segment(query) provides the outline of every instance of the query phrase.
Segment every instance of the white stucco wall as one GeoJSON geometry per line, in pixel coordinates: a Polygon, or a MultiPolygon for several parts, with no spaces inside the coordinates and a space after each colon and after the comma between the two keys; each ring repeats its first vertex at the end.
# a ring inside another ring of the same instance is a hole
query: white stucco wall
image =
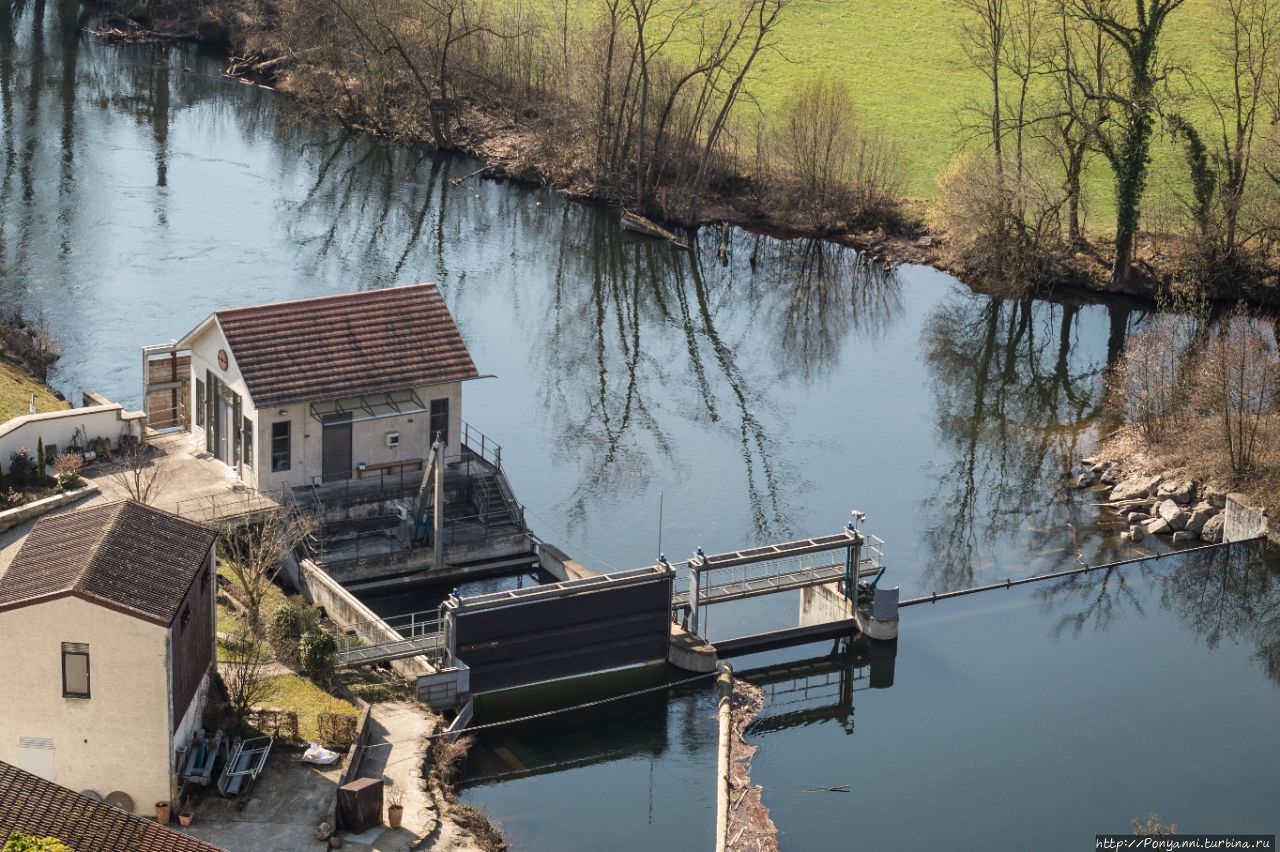
{"type": "MultiPolygon", "coordinates": [[[[278,493],[284,485],[304,485],[321,476],[323,469],[323,426],[310,413],[310,404],[321,400],[257,409],[240,372],[233,353],[215,320],[185,341],[191,348],[191,405],[194,412],[197,407],[197,379],[204,381],[208,370],[242,398],[242,415],[253,423],[254,456],[252,468],[241,466],[238,473],[247,486],[268,493],[278,493]],[[291,424],[291,463],[288,471],[272,472],[271,449],[273,423],[287,421],[291,424]],[[217,353],[221,348],[228,353],[228,370],[218,369],[217,353]]],[[[430,447],[430,407],[433,400],[448,398],[449,402],[449,443],[445,460],[453,462],[461,458],[462,402],[462,382],[413,388],[428,409],[421,413],[354,422],[352,426],[352,469],[361,461],[370,466],[416,459],[427,459],[430,447]],[[400,432],[399,447],[386,447],[387,432],[400,432]]],[[[197,427],[198,417],[192,417],[192,432],[201,447],[205,445],[205,428],[197,427]]]]}
{"type": "Polygon", "coordinates": [[[137,813],[154,813],[154,802],[171,798],[172,743],[170,736],[168,633],[165,628],[70,596],[0,614],[0,761],[20,765],[18,743],[20,737],[48,737],[54,741],[53,781],[77,791],[92,789],[103,795],[122,790],[132,798],[137,813]],[[88,643],[90,659],[90,699],[63,698],[62,692],[62,642],[88,643]]]}
{"type": "Polygon", "coordinates": [[[143,419],[139,413],[125,412],[120,404],[108,404],[19,416],[0,425],[0,470],[7,471],[11,453],[25,448],[34,456],[41,438],[47,447],[56,445],[60,451],[73,443],[78,428],[88,441],[102,437],[110,439],[113,449],[117,447],[122,432],[141,437],[143,419]]]}

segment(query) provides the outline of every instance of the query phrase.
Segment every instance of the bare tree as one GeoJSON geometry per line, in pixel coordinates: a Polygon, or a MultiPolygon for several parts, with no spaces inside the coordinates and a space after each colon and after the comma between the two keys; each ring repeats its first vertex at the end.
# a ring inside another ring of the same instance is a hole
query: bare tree
{"type": "Polygon", "coordinates": [[[1221,220],[1221,254],[1230,257],[1240,248],[1239,223],[1252,170],[1254,141],[1257,135],[1259,113],[1280,85],[1280,0],[1215,0],[1220,23],[1216,52],[1221,61],[1231,69],[1225,91],[1199,81],[1212,106],[1219,125],[1218,177],[1221,220]]]}
{"type": "Polygon", "coordinates": [[[266,595],[281,569],[284,559],[300,546],[314,538],[318,528],[318,522],[315,516],[289,508],[280,508],[266,512],[247,524],[241,519],[228,519],[222,522],[219,534],[219,554],[224,565],[241,588],[248,624],[255,635],[262,634],[261,609],[266,595]]]}
{"type": "Polygon", "coordinates": [[[248,625],[244,625],[224,643],[224,660],[220,663],[219,672],[226,690],[230,707],[238,719],[243,720],[251,709],[272,698],[275,692],[275,686],[268,672],[273,661],[269,646],[257,636],[248,625]]]}
{"type": "MultiPolygon", "coordinates": [[[[1186,0],[1133,0],[1133,14],[1122,13],[1123,0],[1069,0],[1075,17],[1098,28],[1119,50],[1123,72],[1107,90],[1089,90],[1088,98],[1106,102],[1106,118],[1096,135],[1097,145],[1110,165],[1114,176],[1117,217],[1113,281],[1128,282],[1132,277],[1141,205],[1148,181],[1150,147],[1158,110],[1158,85],[1166,78],[1166,69],[1160,64],[1159,49],[1164,26],[1170,16],[1186,0]]],[[[1077,75],[1077,82],[1088,87],[1089,81],[1077,75]]]]}
{"type": "Polygon", "coordinates": [[[1192,337],[1189,321],[1180,316],[1156,315],[1139,331],[1129,336],[1124,351],[1111,371],[1109,392],[1113,404],[1126,422],[1134,426],[1145,441],[1153,444],[1159,442],[1185,413],[1185,376],[1187,356],[1192,337]]]}
{"type": "Polygon", "coordinates": [[[1222,320],[1216,333],[1210,337],[1204,353],[1198,390],[1201,404],[1218,421],[1226,458],[1232,472],[1238,477],[1250,473],[1258,460],[1259,449],[1266,447],[1268,417],[1280,396],[1280,354],[1274,321],[1253,316],[1242,305],[1222,320]]]}
{"type": "Polygon", "coordinates": [[[120,448],[111,478],[132,500],[144,504],[153,504],[172,481],[176,469],[167,456],[150,445],[133,439],[132,435],[122,435],[119,444],[120,448]]]}

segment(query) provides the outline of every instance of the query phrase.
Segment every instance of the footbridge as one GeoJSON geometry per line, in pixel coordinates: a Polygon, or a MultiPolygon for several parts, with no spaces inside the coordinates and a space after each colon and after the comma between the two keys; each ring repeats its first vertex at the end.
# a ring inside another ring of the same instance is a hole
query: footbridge
{"type": "Polygon", "coordinates": [[[898,590],[876,590],[883,571],[883,541],[850,524],[838,533],[708,555],[700,549],[686,561],[674,563],[662,556],[654,565],[600,575],[577,566],[561,582],[480,595],[452,595],[435,611],[412,613],[385,620],[396,637],[372,644],[347,635],[340,640],[338,665],[360,666],[425,655],[438,669],[456,670],[466,683],[455,692],[476,694],[647,663],[668,661],[695,671],[711,671],[719,656],[730,656],[868,631],[873,624],[880,628],[879,639],[896,637],[896,605],[873,612],[872,599],[888,591],[894,605],[898,590]],[[713,647],[698,635],[700,616],[711,605],[802,589],[801,615],[798,626],[730,639],[713,647]]]}

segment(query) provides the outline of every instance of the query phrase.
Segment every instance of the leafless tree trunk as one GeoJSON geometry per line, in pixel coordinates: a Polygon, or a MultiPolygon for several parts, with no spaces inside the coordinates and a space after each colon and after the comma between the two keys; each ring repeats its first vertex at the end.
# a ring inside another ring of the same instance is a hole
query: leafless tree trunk
{"type": "Polygon", "coordinates": [[[256,636],[261,634],[261,607],[268,591],[281,569],[284,559],[302,544],[312,541],[318,530],[318,518],[286,507],[264,513],[247,525],[240,519],[230,519],[222,523],[219,532],[219,554],[223,563],[241,588],[249,625],[256,636]]]}

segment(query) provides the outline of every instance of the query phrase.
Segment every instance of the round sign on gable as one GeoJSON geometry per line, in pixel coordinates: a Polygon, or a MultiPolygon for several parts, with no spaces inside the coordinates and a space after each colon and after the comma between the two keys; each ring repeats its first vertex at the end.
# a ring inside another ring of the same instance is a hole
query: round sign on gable
{"type": "Polygon", "coordinates": [[[229,362],[228,356],[225,350],[220,349],[217,354],[217,362],[220,369],[224,371],[228,370],[229,362]]]}

